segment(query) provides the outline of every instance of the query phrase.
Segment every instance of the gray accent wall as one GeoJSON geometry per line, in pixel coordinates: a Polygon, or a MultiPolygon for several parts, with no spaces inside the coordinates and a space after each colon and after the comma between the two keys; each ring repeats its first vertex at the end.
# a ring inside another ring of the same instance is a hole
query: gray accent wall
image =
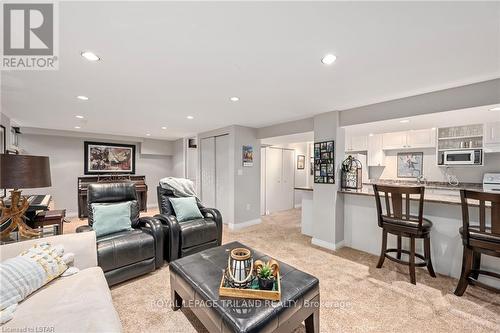
{"type": "MultiPolygon", "coordinates": [[[[67,209],[67,216],[77,216],[77,177],[83,176],[84,164],[84,141],[90,139],[86,138],[41,135],[27,134],[23,134],[21,138],[21,148],[23,154],[31,154],[36,155],[49,156],[50,160],[52,183],[52,187],[46,188],[23,190],[23,194],[49,194],[53,196],[53,201],[56,209],[67,209]]],[[[111,140],[107,142],[136,144],[136,175],[145,175],[148,188],[148,207],[154,209],[158,207],[157,202],[156,187],[160,179],[167,176],[171,176],[173,172],[172,157],[163,155],[140,155],[139,150],[138,143],[111,140]]]]}

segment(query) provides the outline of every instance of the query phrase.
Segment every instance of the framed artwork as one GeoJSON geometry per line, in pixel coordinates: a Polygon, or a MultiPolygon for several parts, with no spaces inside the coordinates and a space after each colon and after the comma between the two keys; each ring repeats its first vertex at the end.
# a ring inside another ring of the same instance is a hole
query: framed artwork
{"type": "Polygon", "coordinates": [[[310,175],[313,176],[314,174],[314,157],[311,157],[310,160],[310,175]]]}
{"type": "Polygon", "coordinates": [[[297,169],[301,170],[304,169],[305,169],[305,155],[297,155],[297,169]]]}
{"type": "Polygon", "coordinates": [[[397,153],[397,178],[415,178],[423,174],[423,152],[407,152],[403,153],[397,153]]]}
{"type": "Polygon", "coordinates": [[[245,167],[249,167],[253,166],[253,147],[248,145],[244,145],[242,148],[242,152],[243,166],[245,167]]]}
{"type": "MultiPolygon", "coordinates": [[[[0,125],[0,153],[2,154],[6,153],[6,129],[4,126],[0,125]]],[[[6,197],[6,189],[0,189],[0,198],[2,198],[6,197]]]]}
{"type": "Polygon", "coordinates": [[[135,145],[118,144],[84,141],[84,174],[88,175],[117,173],[118,174],[135,174],[135,145]]]}
{"type": "Polygon", "coordinates": [[[314,169],[313,173],[314,179],[314,183],[333,184],[335,183],[335,148],[334,141],[326,141],[324,142],[318,142],[314,143],[314,169]]]}

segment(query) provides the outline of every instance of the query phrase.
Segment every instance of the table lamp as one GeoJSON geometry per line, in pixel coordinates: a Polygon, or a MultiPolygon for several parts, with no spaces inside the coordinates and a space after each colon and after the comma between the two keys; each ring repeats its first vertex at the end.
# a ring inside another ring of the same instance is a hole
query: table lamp
{"type": "Polygon", "coordinates": [[[17,228],[20,236],[25,237],[34,237],[39,235],[39,232],[33,229],[26,224],[24,220],[24,215],[29,206],[28,198],[22,197],[20,188],[38,188],[51,186],[51,180],[49,158],[45,156],[15,155],[13,154],[0,154],[0,188],[11,188],[11,203],[9,208],[5,206],[3,200],[0,199],[0,208],[1,212],[0,219],[0,237],[3,239],[8,239],[11,232],[17,228]]]}

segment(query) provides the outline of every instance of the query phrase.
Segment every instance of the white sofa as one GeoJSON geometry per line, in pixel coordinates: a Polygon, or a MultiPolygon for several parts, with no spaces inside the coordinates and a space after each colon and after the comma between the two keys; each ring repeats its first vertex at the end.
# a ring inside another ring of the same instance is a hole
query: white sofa
{"type": "Polygon", "coordinates": [[[96,237],[94,232],[84,232],[86,233],[69,234],[19,242],[0,246],[0,261],[13,257],[32,246],[35,242],[47,241],[54,245],[63,244],[65,252],[71,252],[75,254],[74,266],[80,269],[79,273],[66,277],[59,277],[32,294],[25,300],[19,304],[14,314],[14,318],[1,327],[2,332],[28,332],[43,329],[47,332],[122,332],[120,320],[112,302],[111,294],[102,269],[97,266],[96,237]]]}

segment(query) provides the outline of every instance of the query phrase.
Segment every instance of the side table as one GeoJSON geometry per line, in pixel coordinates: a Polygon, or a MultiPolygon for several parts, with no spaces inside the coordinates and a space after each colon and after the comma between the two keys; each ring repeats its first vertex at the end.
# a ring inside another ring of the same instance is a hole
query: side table
{"type": "Polygon", "coordinates": [[[63,234],[63,230],[64,222],[66,214],[66,210],[64,209],[62,210],[52,210],[44,211],[36,215],[33,224],[35,228],[48,226],[53,225],[57,226],[57,235],[63,234]]]}

